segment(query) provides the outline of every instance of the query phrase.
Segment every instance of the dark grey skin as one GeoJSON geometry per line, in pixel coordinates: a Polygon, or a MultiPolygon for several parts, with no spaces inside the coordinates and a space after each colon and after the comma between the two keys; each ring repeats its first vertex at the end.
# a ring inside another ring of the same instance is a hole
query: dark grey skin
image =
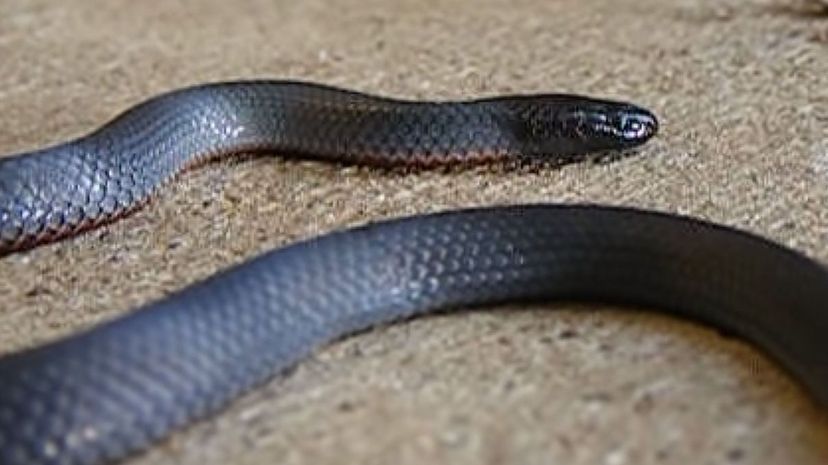
{"type": "Polygon", "coordinates": [[[764,348],[798,378],[823,406],[828,406],[828,271],[805,257],[755,236],[691,219],[634,210],[588,206],[535,205],[479,209],[408,218],[335,233],[268,253],[92,330],[46,346],[0,358],[0,463],[6,465],[109,463],[147,446],[179,427],[218,410],[236,396],[292,366],[322,344],[369,327],[436,311],[512,302],[579,301],[612,303],[650,309],[716,326],[764,348]]]}
{"type": "Polygon", "coordinates": [[[170,92],[135,106],[92,134],[67,143],[29,153],[0,158],[0,255],[66,237],[111,221],[139,208],[165,183],[183,170],[208,160],[248,152],[263,152],[373,166],[424,168],[501,161],[560,164],[580,160],[587,154],[639,146],[655,134],[659,125],[651,112],[630,104],[573,95],[526,95],[451,102],[420,102],[391,99],[309,83],[277,81],[254,81],[210,84],[170,92]]]}
{"type": "MultiPolygon", "coordinates": [[[[0,464],[99,464],[118,460],[157,441],[175,429],[220,409],[242,392],[283,371],[322,344],[372,326],[434,311],[502,303],[565,300],[618,303],[650,308],[720,327],[764,348],[794,374],[823,405],[828,405],[828,317],[823,309],[828,297],[828,277],[823,267],[794,252],[747,234],[685,218],[624,209],[548,205],[492,208],[410,218],[337,233],[278,250],[143,307],[124,317],[60,341],[0,358],[0,464]]],[[[557,164],[579,160],[596,152],[625,150],[643,144],[659,130],[653,113],[634,105],[573,95],[522,95],[453,102],[417,102],[396,100],[306,83],[257,81],[206,85],[171,92],[134,107],[90,135],[53,147],[0,159],[0,254],[14,252],[89,229],[137,209],[180,171],[210,159],[248,152],[265,152],[384,167],[428,167],[502,161],[557,164]]]]}
{"type": "MultiPolygon", "coordinates": [[[[804,256],[754,236],[692,219],[643,211],[593,206],[535,205],[458,211],[392,221],[332,234],[273,251],[91,330],[33,349],[0,357],[0,465],[92,465],[116,461],[148,446],[177,428],[218,410],[240,394],[292,366],[322,344],[369,327],[435,311],[514,302],[573,300],[645,307],[716,326],[764,348],[804,384],[822,406],[828,405],[828,271],[804,256]]],[[[249,151],[268,151],[343,162],[388,166],[436,166],[502,160],[571,161],[596,151],[621,150],[642,144],[658,130],[654,115],[630,104],[566,95],[512,96],[464,102],[404,102],[304,83],[250,82],[208,85],[169,93],[137,106],[89,136],[65,144],[0,160],[0,252],[8,253],[90,228],[133,210],[176,173],[203,160],[249,151]]]]}

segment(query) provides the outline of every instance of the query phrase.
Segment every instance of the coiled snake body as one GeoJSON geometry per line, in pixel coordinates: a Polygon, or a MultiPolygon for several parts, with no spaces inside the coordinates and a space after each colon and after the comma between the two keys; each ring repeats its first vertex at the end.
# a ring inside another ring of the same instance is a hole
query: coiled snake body
{"type": "MultiPolygon", "coordinates": [[[[294,364],[320,344],[370,326],[436,310],[517,301],[560,299],[597,301],[644,306],[722,327],[766,349],[805,384],[817,400],[828,406],[828,314],[828,274],[822,266],[801,255],[751,235],[696,220],[652,212],[595,206],[530,205],[466,210],[401,219],[331,234],[268,253],[106,324],[56,342],[0,358],[0,464],[96,464],[120,458],[166,435],[169,431],[216,410],[243,391],[294,364]]],[[[170,177],[203,159],[244,151],[274,151],[363,164],[423,166],[515,159],[569,161],[595,151],[629,148],[644,142],[657,131],[653,114],[632,105],[567,95],[514,96],[463,102],[419,103],[379,98],[343,90],[295,82],[245,82],[202,86],[170,93],[141,104],[89,136],[43,150],[0,160],[0,251],[7,253],[87,229],[132,210],[170,177]]]]}

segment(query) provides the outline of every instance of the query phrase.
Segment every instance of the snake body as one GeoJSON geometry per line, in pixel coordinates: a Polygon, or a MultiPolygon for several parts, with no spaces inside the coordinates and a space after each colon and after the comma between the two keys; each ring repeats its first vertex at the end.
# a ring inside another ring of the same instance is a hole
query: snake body
{"type": "Polygon", "coordinates": [[[208,84],[170,92],[139,104],[88,136],[43,150],[0,159],[0,255],[71,235],[120,217],[143,204],[163,184],[188,167],[210,159],[248,152],[276,152],[348,163],[393,167],[425,167],[502,160],[563,163],[592,152],[637,146],[656,133],[657,121],[650,112],[629,104],[571,95],[536,95],[503,97],[461,102],[417,102],[378,97],[347,90],[303,82],[257,81],[208,84]]]}
{"type": "MultiPolygon", "coordinates": [[[[365,328],[434,311],[511,302],[559,300],[597,301],[650,308],[720,327],[764,348],[796,376],[823,405],[828,405],[828,313],[828,271],[801,255],[753,235],[689,218],[637,210],[594,206],[532,205],[463,210],[390,221],[325,235],[265,254],[112,321],[49,344],[0,357],[0,464],[97,464],[119,459],[218,409],[244,391],[290,367],[322,344],[365,328]]],[[[388,165],[430,165],[516,158],[567,160],[595,150],[623,149],[643,142],[656,131],[655,116],[629,104],[562,95],[520,96],[461,102],[421,103],[384,99],[326,87],[297,83],[255,82],[204,86],[171,93],[137,106],[87,138],[0,161],[0,228],[6,253],[81,230],[134,208],[176,172],[205,158],[252,150],[273,150],[348,162],[388,165]]]]}

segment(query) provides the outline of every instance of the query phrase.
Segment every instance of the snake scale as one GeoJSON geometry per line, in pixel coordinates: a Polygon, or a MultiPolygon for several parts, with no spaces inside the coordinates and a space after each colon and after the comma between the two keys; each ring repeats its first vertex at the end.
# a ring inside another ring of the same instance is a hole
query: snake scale
{"type": "MultiPolygon", "coordinates": [[[[0,357],[0,464],[94,464],[114,462],[144,448],[182,426],[216,411],[241,393],[292,366],[322,344],[375,325],[436,311],[511,302],[574,300],[645,307],[719,327],[763,348],[799,379],[819,403],[828,406],[828,313],[828,271],[821,265],[800,254],[750,234],[687,217],[631,209],[590,205],[517,205],[452,211],[393,220],[328,234],[267,253],[104,324],[50,343],[0,357]]],[[[502,161],[560,163],[580,160],[591,153],[632,148],[646,142],[659,128],[654,114],[634,105],[573,95],[517,95],[465,101],[421,102],[392,99],[302,82],[248,81],[210,84],[173,91],[139,104],[86,137],[37,151],[0,158],[0,254],[13,253],[106,223],[137,209],[180,171],[211,159],[246,152],[269,152],[365,165],[426,167],[502,161]]]]}

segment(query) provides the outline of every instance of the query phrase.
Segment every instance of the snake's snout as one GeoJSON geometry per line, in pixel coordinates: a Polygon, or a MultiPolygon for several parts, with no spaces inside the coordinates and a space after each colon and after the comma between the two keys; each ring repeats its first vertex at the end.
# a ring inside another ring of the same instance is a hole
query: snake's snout
{"type": "Polygon", "coordinates": [[[634,107],[625,111],[621,112],[618,123],[617,133],[625,142],[637,145],[645,142],[658,133],[659,124],[655,115],[649,111],[641,108],[634,107]]]}

